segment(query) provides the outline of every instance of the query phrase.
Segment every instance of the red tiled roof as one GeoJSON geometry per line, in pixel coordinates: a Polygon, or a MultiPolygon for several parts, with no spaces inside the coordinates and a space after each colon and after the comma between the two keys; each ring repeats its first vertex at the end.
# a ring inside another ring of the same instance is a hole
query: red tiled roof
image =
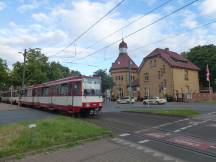
{"type": "Polygon", "coordinates": [[[134,62],[128,55],[127,53],[120,53],[118,57],[114,63],[112,63],[112,66],[110,70],[117,69],[128,68],[129,66],[129,61],[130,61],[132,62],[131,69],[138,69],[138,67],[134,62]]]}
{"type": "Polygon", "coordinates": [[[157,48],[154,50],[148,55],[144,58],[139,68],[140,70],[143,65],[145,60],[149,59],[156,56],[159,56],[166,62],[171,66],[174,67],[187,69],[194,70],[198,70],[196,71],[201,70],[198,67],[188,60],[182,56],[178,54],[175,52],[174,52],[164,49],[157,48]]]}

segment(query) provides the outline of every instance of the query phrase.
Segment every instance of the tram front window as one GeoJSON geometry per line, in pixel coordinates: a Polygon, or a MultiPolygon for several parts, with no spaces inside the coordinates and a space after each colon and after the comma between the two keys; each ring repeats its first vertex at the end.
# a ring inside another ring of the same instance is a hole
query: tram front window
{"type": "Polygon", "coordinates": [[[84,96],[101,96],[101,81],[100,79],[92,78],[85,78],[84,81],[84,86],[83,84],[84,92],[84,96]]]}

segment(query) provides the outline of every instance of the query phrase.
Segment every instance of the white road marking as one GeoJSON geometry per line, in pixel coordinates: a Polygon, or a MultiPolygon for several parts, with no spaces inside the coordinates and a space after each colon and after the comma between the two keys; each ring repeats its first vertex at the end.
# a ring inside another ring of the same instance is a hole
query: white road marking
{"type": "Polygon", "coordinates": [[[176,130],[173,132],[177,133],[181,131],[180,129],[176,130]]]}
{"type": "Polygon", "coordinates": [[[209,146],[212,148],[216,149],[216,147],[214,146],[209,146]]]}
{"type": "Polygon", "coordinates": [[[127,133],[123,133],[123,134],[118,135],[121,137],[129,136],[131,134],[127,133]]]}
{"type": "Polygon", "coordinates": [[[137,143],[141,144],[151,141],[149,140],[142,140],[137,143]]]}

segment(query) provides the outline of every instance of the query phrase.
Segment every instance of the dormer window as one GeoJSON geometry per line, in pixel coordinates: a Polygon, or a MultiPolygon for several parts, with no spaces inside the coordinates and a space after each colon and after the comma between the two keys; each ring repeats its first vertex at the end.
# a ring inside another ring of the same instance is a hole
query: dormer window
{"type": "Polygon", "coordinates": [[[120,61],[118,61],[118,64],[120,64],[120,61]]]}

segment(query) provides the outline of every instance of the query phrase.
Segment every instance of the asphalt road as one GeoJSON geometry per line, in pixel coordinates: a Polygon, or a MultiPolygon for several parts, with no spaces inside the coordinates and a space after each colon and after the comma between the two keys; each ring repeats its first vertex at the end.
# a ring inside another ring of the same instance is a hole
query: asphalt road
{"type": "Polygon", "coordinates": [[[151,152],[151,150],[155,150],[159,152],[158,155],[165,154],[175,158],[190,162],[215,162],[216,160],[216,106],[212,104],[173,103],[169,103],[165,105],[152,105],[151,108],[192,108],[198,110],[203,114],[201,116],[194,118],[188,118],[170,117],[153,115],[139,114],[136,113],[120,112],[126,110],[136,108],[140,109],[147,108],[146,105],[142,105],[141,103],[137,103],[132,105],[120,105],[113,103],[107,103],[104,107],[102,116],[100,118],[86,119],[86,120],[108,128],[112,130],[115,135],[114,142],[130,147],[131,146],[138,145],[149,148],[151,152]]]}
{"type": "MultiPolygon", "coordinates": [[[[194,118],[188,118],[172,117],[152,115],[134,113],[122,112],[120,111],[131,109],[139,109],[148,108],[144,105],[138,103],[131,105],[118,105],[114,103],[107,103],[103,109],[102,116],[83,119],[108,128],[114,132],[115,136],[112,141],[121,146],[129,147],[136,152],[135,149],[145,148],[145,152],[153,152],[153,154],[148,156],[163,156],[164,154],[184,161],[195,162],[216,162],[216,112],[216,106],[212,104],[201,104],[169,103],[165,105],[152,105],[151,108],[193,108],[203,113],[201,116],[194,118]]],[[[30,109],[15,109],[11,110],[0,111],[0,125],[3,124],[14,123],[20,121],[45,118],[55,116],[54,114],[47,112],[30,109]]],[[[167,161],[175,161],[175,159],[169,159],[168,157],[167,161]]]]}
{"type": "Polygon", "coordinates": [[[2,103],[0,103],[0,125],[9,124],[18,122],[31,120],[44,119],[46,118],[55,116],[55,114],[47,112],[34,109],[28,108],[19,108],[15,105],[11,105],[2,103]]]}
{"type": "Polygon", "coordinates": [[[165,108],[169,109],[178,108],[191,108],[196,110],[203,114],[208,113],[214,111],[216,111],[216,104],[200,103],[189,103],[173,102],[169,102],[163,105],[151,105],[148,107],[148,105],[144,105],[140,102],[137,102],[133,104],[118,104],[115,102],[107,102],[103,104],[103,112],[120,112],[125,110],[134,109],[142,109],[151,108],[149,109],[165,108]]]}

